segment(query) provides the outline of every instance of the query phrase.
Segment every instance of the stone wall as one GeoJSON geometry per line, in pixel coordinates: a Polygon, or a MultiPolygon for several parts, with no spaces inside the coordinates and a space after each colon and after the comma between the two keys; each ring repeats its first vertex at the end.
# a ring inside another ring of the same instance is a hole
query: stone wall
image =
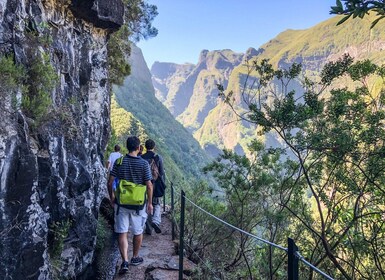
{"type": "Polygon", "coordinates": [[[108,34],[120,27],[123,21],[123,5],[121,0],[96,0],[90,1],[72,0],[0,0],[0,55],[13,56],[16,63],[30,67],[34,57],[47,56],[58,78],[56,85],[50,94],[52,102],[42,120],[38,122],[24,113],[20,105],[25,90],[7,91],[2,90],[0,104],[0,257],[0,279],[44,279],[63,278],[74,278],[92,261],[96,236],[97,216],[101,200],[106,194],[106,176],[103,166],[103,155],[110,132],[109,114],[110,102],[106,46],[108,34]]]}

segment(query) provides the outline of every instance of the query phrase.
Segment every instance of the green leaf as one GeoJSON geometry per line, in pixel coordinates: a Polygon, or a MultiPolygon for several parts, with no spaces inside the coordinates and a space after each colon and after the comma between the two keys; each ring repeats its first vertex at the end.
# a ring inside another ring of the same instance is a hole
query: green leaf
{"type": "Polygon", "coordinates": [[[351,16],[353,14],[350,14],[346,16],[337,23],[337,26],[343,23],[348,20],[351,16]]]}
{"type": "Polygon", "coordinates": [[[385,15],[382,16],[378,18],[374,21],[372,23],[370,28],[372,29],[379,21],[385,18],[385,15]]]}
{"type": "Polygon", "coordinates": [[[336,0],[336,4],[339,9],[342,10],[343,10],[343,6],[340,0],[336,0]]]}

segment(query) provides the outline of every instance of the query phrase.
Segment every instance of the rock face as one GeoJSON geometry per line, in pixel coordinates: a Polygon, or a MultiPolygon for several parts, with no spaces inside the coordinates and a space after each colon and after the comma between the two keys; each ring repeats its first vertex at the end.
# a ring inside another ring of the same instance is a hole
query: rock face
{"type": "Polygon", "coordinates": [[[169,63],[154,63],[151,69],[153,84],[156,91],[156,96],[184,126],[193,132],[200,128],[209,111],[213,109],[218,103],[218,98],[217,84],[227,83],[230,74],[235,67],[240,64],[243,58],[243,54],[236,53],[230,50],[211,51],[203,50],[200,54],[197,65],[189,64],[180,65],[169,63]]]}
{"type": "Polygon", "coordinates": [[[58,78],[55,88],[50,93],[51,104],[43,121],[37,123],[25,115],[20,105],[25,91],[2,91],[0,103],[0,249],[0,279],[30,279],[75,278],[92,260],[96,238],[96,228],[100,202],[105,195],[106,177],[103,166],[103,155],[110,134],[109,113],[110,99],[107,66],[107,35],[122,24],[123,8],[121,0],[70,1],[66,0],[0,0],[0,56],[9,55],[20,65],[33,65],[32,57],[46,56],[58,78]]]}

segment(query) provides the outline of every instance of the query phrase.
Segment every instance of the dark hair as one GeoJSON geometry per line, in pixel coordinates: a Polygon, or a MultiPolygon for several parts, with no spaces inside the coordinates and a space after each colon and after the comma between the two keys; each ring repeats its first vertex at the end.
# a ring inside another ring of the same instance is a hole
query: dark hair
{"type": "Polygon", "coordinates": [[[152,139],[148,139],[145,143],[145,146],[147,150],[151,150],[155,148],[155,143],[152,139]]]}
{"type": "Polygon", "coordinates": [[[120,149],[121,149],[119,145],[115,145],[114,148],[115,153],[116,152],[120,151],[120,149]]]}
{"type": "Polygon", "coordinates": [[[138,149],[140,145],[140,141],[138,137],[136,136],[130,136],[127,138],[126,145],[129,153],[134,151],[138,149]]]}

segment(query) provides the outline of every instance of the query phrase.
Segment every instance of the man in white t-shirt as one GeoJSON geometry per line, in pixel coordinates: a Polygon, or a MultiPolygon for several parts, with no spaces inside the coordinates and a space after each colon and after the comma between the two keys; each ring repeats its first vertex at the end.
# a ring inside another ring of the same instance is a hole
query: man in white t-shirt
{"type": "Polygon", "coordinates": [[[115,145],[114,148],[114,152],[111,153],[108,160],[107,165],[108,166],[106,166],[109,172],[113,169],[114,163],[118,158],[122,157],[122,154],[120,152],[120,147],[119,145],[115,145]]]}

